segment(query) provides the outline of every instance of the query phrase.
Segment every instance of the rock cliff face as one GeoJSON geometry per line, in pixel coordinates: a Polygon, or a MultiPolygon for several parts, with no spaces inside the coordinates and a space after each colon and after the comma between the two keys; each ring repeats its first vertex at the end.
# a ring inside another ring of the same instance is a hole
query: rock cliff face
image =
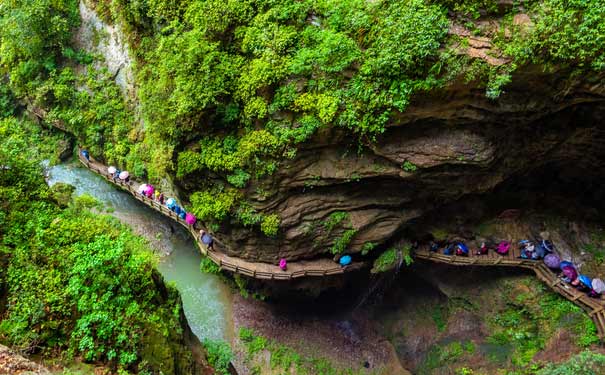
{"type": "MultiPolygon", "coordinates": [[[[470,84],[454,85],[440,92],[417,98],[406,112],[398,115],[380,138],[359,148],[357,141],[335,130],[319,134],[302,148],[294,159],[283,161],[278,172],[261,183],[248,189],[247,197],[259,211],[279,213],[281,220],[279,237],[271,239],[242,227],[222,227],[221,239],[228,253],[251,259],[274,262],[280,257],[292,259],[310,258],[329,251],[348,230],[354,233],[347,247],[347,252],[359,252],[366,243],[387,244],[397,240],[402,230],[428,213],[464,197],[487,193],[503,187],[514,191],[525,177],[547,170],[572,187],[580,181],[594,181],[604,174],[605,138],[605,86],[603,76],[578,79],[569,78],[569,72],[545,73],[537,69],[517,73],[500,99],[493,101],[485,98],[484,91],[470,84]],[[324,224],[332,213],[344,211],[349,215],[329,232],[324,224]]],[[[531,180],[536,184],[547,182],[531,180]]]]}

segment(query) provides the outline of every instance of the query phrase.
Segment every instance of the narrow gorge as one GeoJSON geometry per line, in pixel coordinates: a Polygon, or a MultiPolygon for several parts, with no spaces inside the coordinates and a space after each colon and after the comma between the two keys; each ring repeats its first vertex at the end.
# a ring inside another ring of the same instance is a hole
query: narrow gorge
{"type": "Polygon", "coordinates": [[[394,374],[597,374],[605,372],[605,283],[605,198],[605,9],[599,0],[205,0],[164,2],[153,0],[17,0],[0,3],[0,345],[0,373],[124,374],[394,374]],[[121,180],[116,170],[130,173],[121,180]]]}

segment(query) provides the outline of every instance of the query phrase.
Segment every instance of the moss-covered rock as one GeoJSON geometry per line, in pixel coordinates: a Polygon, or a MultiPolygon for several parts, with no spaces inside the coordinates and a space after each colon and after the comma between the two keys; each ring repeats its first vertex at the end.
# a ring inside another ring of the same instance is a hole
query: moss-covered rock
{"type": "Polygon", "coordinates": [[[60,182],[53,185],[50,190],[52,199],[56,202],[59,206],[64,208],[68,206],[71,201],[73,192],[75,191],[75,187],[69,184],[60,182]]]}

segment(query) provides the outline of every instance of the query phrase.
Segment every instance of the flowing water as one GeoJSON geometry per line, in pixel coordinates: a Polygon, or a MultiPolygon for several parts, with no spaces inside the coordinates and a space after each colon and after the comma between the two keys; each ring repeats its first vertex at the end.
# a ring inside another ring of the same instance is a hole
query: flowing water
{"type": "Polygon", "coordinates": [[[233,329],[231,306],[231,291],[216,275],[202,273],[199,268],[201,257],[191,237],[181,226],[138,201],[128,193],[120,190],[89,170],[72,164],[62,164],[49,168],[47,181],[51,185],[61,181],[76,187],[75,195],[80,195],[86,193],[94,197],[108,207],[111,214],[132,227],[135,232],[148,238],[151,244],[162,256],[158,268],[166,280],[175,283],[183,302],[184,311],[191,329],[200,340],[207,339],[232,341],[233,329]]]}

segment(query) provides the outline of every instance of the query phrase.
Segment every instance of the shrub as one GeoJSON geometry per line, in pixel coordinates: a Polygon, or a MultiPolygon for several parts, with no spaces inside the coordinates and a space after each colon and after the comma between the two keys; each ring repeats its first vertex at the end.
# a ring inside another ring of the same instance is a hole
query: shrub
{"type": "Polygon", "coordinates": [[[209,364],[214,368],[215,372],[221,375],[229,375],[230,373],[229,369],[231,361],[233,358],[233,354],[229,344],[223,341],[216,341],[207,339],[203,341],[203,345],[207,352],[207,357],[209,364]]]}
{"type": "Polygon", "coordinates": [[[342,254],[347,248],[352,239],[358,231],[355,229],[347,229],[340,237],[336,238],[332,247],[331,248],[331,254],[342,254]]]}
{"type": "Polygon", "coordinates": [[[276,214],[272,214],[264,217],[262,222],[261,225],[261,231],[266,235],[270,237],[273,237],[277,235],[279,228],[280,219],[278,215],[276,214]]]}

